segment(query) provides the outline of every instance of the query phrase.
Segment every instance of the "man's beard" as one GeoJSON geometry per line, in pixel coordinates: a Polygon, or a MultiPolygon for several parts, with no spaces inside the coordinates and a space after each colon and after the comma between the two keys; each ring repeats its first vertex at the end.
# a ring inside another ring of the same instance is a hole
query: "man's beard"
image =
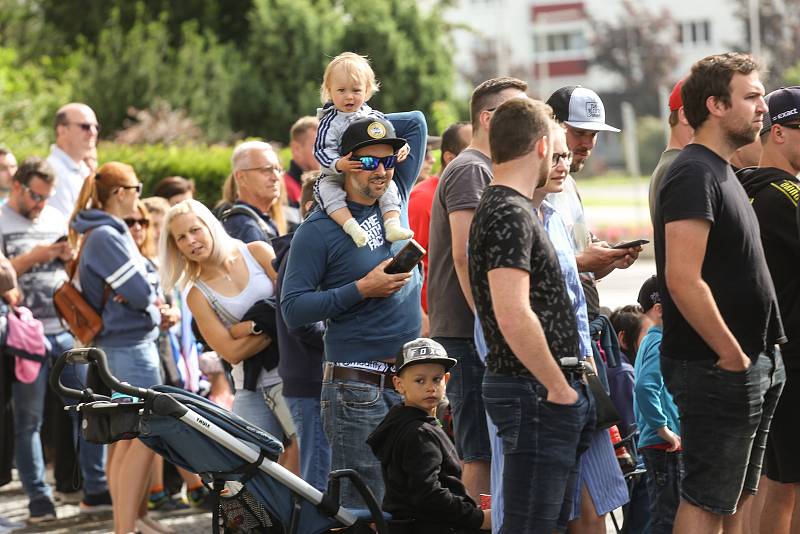
{"type": "Polygon", "coordinates": [[[536,188],[540,188],[545,186],[549,180],[550,172],[550,161],[543,159],[540,164],[538,171],[537,182],[536,188]]]}
{"type": "Polygon", "coordinates": [[[581,171],[587,161],[588,157],[580,159],[574,157],[570,166],[570,173],[576,173],[581,171]]]}
{"type": "Polygon", "coordinates": [[[735,128],[736,129],[725,129],[725,137],[728,143],[738,149],[755,141],[758,134],[758,130],[753,128],[752,123],[749,123],[748,125],[735,128]]]}

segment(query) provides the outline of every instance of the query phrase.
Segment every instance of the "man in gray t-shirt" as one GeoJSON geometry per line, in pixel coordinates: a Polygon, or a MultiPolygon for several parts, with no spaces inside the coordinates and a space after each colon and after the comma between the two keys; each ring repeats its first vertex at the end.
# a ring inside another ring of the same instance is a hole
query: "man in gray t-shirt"
{"type": "Polygon", "coordinates": [[[495,78],[482,83],[473,92],[470,105],[473,134],[472,143],[449,164],[442,175],[434,197],[431,213],[429,250],[428,299],[431,337],[443,345],[449,355],[458,359],[460,363],[451,370],[451,378],[446,388],[453,415],[456,450],[464,463],[463,480],[470,497],[477,500],[480,493],[490,494],[490,466],[491,452],[481,391],[484,367],[476,352],[473,335],[474,321],[474,307],[468,273],[467,244],[471,223],[484,189],[492,179],[491,162],[488,134],[492,112],[506,100],[525,96],[528,84],[515,78],[495,78]]]}
{"type": "Polygon", "coordinates": [[[649,187],[648,201],[651,221],[654,213],[656,193],[661,182],[671,164],[683,148],[691,141],[694,130],[689,124],[684,114],[681,93],[683,80],[679,80],[674,87],[669,97],[669,105],[670,113],[668,119],[670,130],[670,136],[668,144],[661,156],[651,176],[649,187]]]}

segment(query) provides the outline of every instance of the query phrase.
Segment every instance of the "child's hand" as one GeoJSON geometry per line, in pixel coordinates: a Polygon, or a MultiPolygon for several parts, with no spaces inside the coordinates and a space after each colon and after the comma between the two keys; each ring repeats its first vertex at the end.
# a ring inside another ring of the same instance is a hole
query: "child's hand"
{"type": "Polygon", "coordinates": [[[336,161],[335,165],[335,169],[341,173],[345,173],[349,171],[353,171],[360,170],[362,166],[361,162],[357,160],[355,161],[351,160],[352,152],[351,152],[341,157],[341,158],[336,161]]]}
{"type": "Polygon", "coordinates": [[[410,152],[410,147],[407,143],[398,151],[397,156],[397,162],[400,163],[404,161],[408,156],[410,152]]]}

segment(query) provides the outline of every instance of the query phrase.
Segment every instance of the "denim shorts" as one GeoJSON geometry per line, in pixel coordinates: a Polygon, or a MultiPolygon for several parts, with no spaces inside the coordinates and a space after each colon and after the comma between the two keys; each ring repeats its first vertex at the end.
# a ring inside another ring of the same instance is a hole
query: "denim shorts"
{"type": "Polygon", "coordinates": [[[477,353],[474,342],[471,338],[438,337],[433,338],[444,347],[448,355],[459,361],[450,371],[451,376],[446,388],[447,396],[452,410],[455,446],[460,459],[466,463],[474,461],[491,461],[491,448],[486,421],[486,412],[481,392],[485,368],[477,353]]]}
{"type": "Polygon", "coordinates": [[[162,383],[158,350],[155,341],[147,341],[131,346],[120,347],[98,346],[106,354],[111,373],[121,382],[126,382],[133,386],[145,388],[149,388],[162,383]]]}
{"type": "Polygon", "coordinates": [[[503,521],[499,528],[500,534],[564,531],[571,512],[578,471],[578,459],[591,442],[594,426],[594,402],[586,384],[573,379],[569,382],[579,395],[574,405],[560,405],[547,402],[547,390],[535,378],[497,374],[487,371],[483,383],[483,395],[489,416],[498,429],[498,433],[503,443],[504,464],[502,481],[504,498],[503,521]]]}
{"type": "Polygon", "coordinates": [[[757,491],[771,421],[785,381],[785,372],[780,352],[777,348],[770,352],[759,354],[745,371],[733,372],[722,369],[709,360],[693,361],[661,358],[661,367],[665,382],[677,405],[681,422],[681,435],[685,473],[681,488],[681,497],[691,504],[713,513],[723,515],[734,514],[743,491],[753,494],[757,491]]]}

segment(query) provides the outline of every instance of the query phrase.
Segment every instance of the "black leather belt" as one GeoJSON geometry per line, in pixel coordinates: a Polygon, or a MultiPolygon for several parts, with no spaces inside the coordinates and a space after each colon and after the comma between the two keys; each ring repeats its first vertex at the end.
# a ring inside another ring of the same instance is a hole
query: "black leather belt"
{"type": "Polygon", "coordinates": [[[328,364],[324,366],[323,380],[329,382],[334,379],[343,380],[348,380],[366,383],[372,385],[395,390],[391,374],[386,374],[368,371],[363,369],[337,366],[328,364]]]}

